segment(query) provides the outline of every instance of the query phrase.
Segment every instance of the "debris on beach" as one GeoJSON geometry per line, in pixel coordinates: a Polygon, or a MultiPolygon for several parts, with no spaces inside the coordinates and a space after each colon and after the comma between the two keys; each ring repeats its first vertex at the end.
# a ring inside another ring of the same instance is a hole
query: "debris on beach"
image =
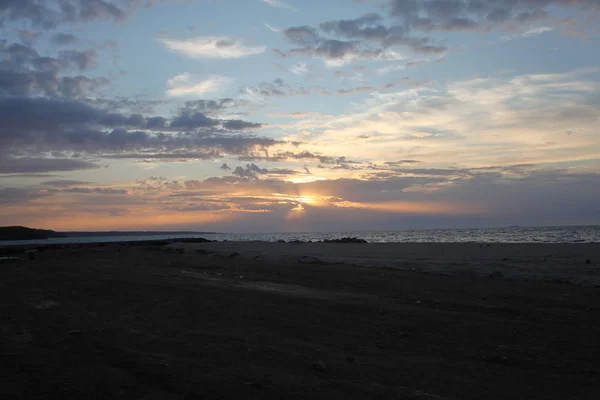
{"type": "Polygon", "coordinates": [[[310,256],[303,256],[298,259],[299,264],[300,263],[305,264],[326,264],[326,262],[316,257],[310,256]]]}
{"type": "Polygon", "coordinates": [[[491,279],[502,279],[504,278],[504,274],[502,272],[496,271],[492,273],[487,276],[491,279]]]}
{"type": "Polygon", "coordinates": [[[35,305],[35,308],[38,309],[50,309],[55,307],[59,304],[57,302],[50,300],[45,300],[35,305]]]}
{"type": "Polygon", "coordinates": [[[326,366],[325,366],[324,362],[320,361],[316,361],[313,365],[313,369],[318,372],[323,372],[326,370],[326,366]]]}

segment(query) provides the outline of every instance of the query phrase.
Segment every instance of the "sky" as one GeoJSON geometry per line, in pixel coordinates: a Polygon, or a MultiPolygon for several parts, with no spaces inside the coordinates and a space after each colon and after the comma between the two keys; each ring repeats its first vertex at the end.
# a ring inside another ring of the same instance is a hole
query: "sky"
{"type": "Polygon", "coordinates": [[[237,232],[397,230],[423,228],[600,224],[600,0],[30,0],[0,0],[0,225],[20,225],[58,230],[201,230],[237,232]]]}

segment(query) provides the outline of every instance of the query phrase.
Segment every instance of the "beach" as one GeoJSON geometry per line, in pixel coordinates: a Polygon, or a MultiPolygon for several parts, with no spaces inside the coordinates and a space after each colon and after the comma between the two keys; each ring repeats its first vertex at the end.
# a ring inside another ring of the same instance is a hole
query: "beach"
{"type": "Polygon", "coordinates": [[[0,340],[3,371],[0,380],[0,397],[8,399],[76,398],[81,399],[282,399],[596,399],[600,394],[600,329],[600,244],[355,244],[236,242],[189,243],[139,242],[0,249],[0,340]]]}

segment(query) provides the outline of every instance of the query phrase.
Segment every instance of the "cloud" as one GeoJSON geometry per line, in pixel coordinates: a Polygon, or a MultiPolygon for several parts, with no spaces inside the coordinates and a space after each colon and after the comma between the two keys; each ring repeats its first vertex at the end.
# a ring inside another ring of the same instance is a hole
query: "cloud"
{"type": "Polygon", "coordinates": [[[295,12],[299,11],[294,7],[282,1],[278,0],[261,0],[265,3],[266,3],[271,6],[277,8],[287,9],[295,12]]]}
{"type": "Polygon", "coordinates": [[[98,55],[94,50],[80,51],[74,50],[62,51],[55,57],[41,55],[31,46],[18,43],[0,43],[0,95],[25,96],[38,96],[43,95],[48,96],[81,97],[90,95],[110,83],[107,78],[88,78],[82,75],[71,76],[67,73],[74,68],[80,71],[96,68],[98,55]]]}
{"type": "MultiPolygon", "coordinates": [[[[600,6],[596,0],[550,0],[544,1],[532,0],[505,2],[494,0],[412,0],[388,0],[385,7],[388,11],[388,18],[373,12],[353,19],[333,20],[323,22],[316,28],[308,26],[295,26],[283,30],[282,34],[291,44],[299,46],[286,51],[276,50],[281,57],[289,57],[300,55],[322,58],[330,65],[341,65],[356,60],[402,60],[398,47],[407,49],[418,54],[441,56],[449,50],[446,46],[435,42],[432,34],[439,31],[446,32],[468,31],[486,33],[495,29],[516,33],[504,36],[503,40],[537,35],[560,26],[573,30],[583,30],[587,21],[576,18],[582,15],[580,11],[594,12],[600,10],[600,6]],[[550,11],[556,8],[567,12],[568,18],[555,16],[550,11]]],[[[588,22],[596,18],[588,16],[588,22]]]]}
{"type": "Polygon", "coordinates": [[[312,65],[305,62],[301,62],[303,63],[299,63],[292,65],[289,69],[289,71],[295,74],[300,76],[304,76],[309,75],[312,70],[312,65]]]}
{"type": "Polygon", "coordinates": [[[376,89],[371,86],[359,86],[361,87],[357,87],[348,89],[341,89],[336,91],[337,94],[344,95],[350,95],[360,93],[371,92],[376,89]]]}
{"type": "Polygon", "coordinates": [[[177,39],[158,39],[171,50],[182,53],[187,56],[193,58],[240,58],[263,53],[266,49],[266,46],[244,46],[240,41],[224,36],[208,36],[189,39],[175,40],[177,39]]]}
{"type": "Polygon", "coordinates": [[[527,38],[528,37],[536,36],[544,33],[549,32],[554,30],[555,29],[551,27],[541,26],[543,27],[539,27],[528,29],[523,32],[515,34],[502,36],[501,39],[502,40],[506,41],[515,39],[523,37],[527,38]]]}
{"type": "Polygon", "coordinates": [[[245,179],[257,179],[259,175],[267,174],[269,172],[268,169],[258,167],[256,164],[252,163],[253,164],[247,164],[246,167],[237,166],[232,173],[234,176],[245,179]]]}
{"type": "Polygon", "coordinates": [[[274,162],[289,161],[308,160],[317,161],[323,164],[351,164],[356,162],[347,159],[345,156],[328,156],[304,150],[298,153],[290,152],[292,151],[279,152],[272,155],[267,155],[263,156],[254,154],[238,157],[239,160],[244,161],[265,161],[274,162]]]}
{"type": "MultiPolygon", "coordinates": [[[[38,190],[30,188],[22,188],[7,187],[3,188],[0,188],[0,204],[7,206],[13,206],[17,204],[23,204],[47,196],[45,192],[38,190]]],[[[0,215],[2,215],[2,211],[0,211],[0,215]]]]}
{"type": "Polygon", "coordinates": [[[80,186],[87,185],[91,184],[89,182],[74,180],[55,180],[51,181],[46,181],[39,184],[43,186],[59,187],[63,187],[80,186]]]}
{"type": "Polygon", "coordinates": [[[94,169],[100,168],[101,166],[92,162],[78,159],[68,158],[45,158],[23,157],[16,157],[2,156],[0,153],[0,174],[23,173],[40,173],[66,171],[94,169]]]}
{"type": "Polygon", "coordinates": [[[281,97],[302,96],[309,95],[310,91],[306,88],[302,86],[295,86],[288,84],[280,78],[277,78],[270,82],[263,82],[254,86],[247,86],[240,89],[239,92],[244,100],[256,102],[262,102],[272,97],[281,97]]]}
{"type": "Polygon", "coordinates": [[[62,24],[70,24],[100,20],[123,21],[143,5],[147,7],[154,5],[157,1],[149,0],[115,0],[111,1],[99,0],[8,0],[0,2],[0,25],[10,22],[26,22],[40,28],[53,29],[62,24]]]}
{"type": "Polygon", "coordinates": [[[244,132],[262,127],[262,124],[235,119],[215,119],[189,108],[184,108],[171,118],[148,117],[138,114],[127,115],[103,110],[81,101],[49,98],[0,98],[0,118],[4,122],[0,129],[0,164],[4,173],[40,172],[94,168],[99,166],[79,158],[68,158],[75,154],[91,155],[103,158],[132,158],[161,160],[184,159],[203,159],[219,157],[221,153],[241,155],[279,144],[284,142],[271,138],[257,137],[244,132]],[[49,152],[53,154],[52,158],[46,157],[49,152]]]}
{"type": "Polygon", "coordinates": [[[286,52],[278,50],[275,53],[282,57],[290,57],[301,55],[317,58],[322,58],[328,66],[340,66],[353,61],[362,59],[373,60],[401,60],[402,56],[394,50],[389,48],[366,46],[358,40],[341,40],[324,37],[314,28],[307,26],[297,26],[288,28],[282,31],[283,36],[292,44],[298,46],[289,50],[286,52]]]}
{"type": "Polygon", "coordinates": [[[265,25],[267,28],[273,32],[278,33],[282,31],[282,29],[274,27],[271,25],[267,23],[265,23],[265,25]]]}
{"type": "MultiPolygon", "coordinates": [[[[453,160],[459,165],[480,166],[499,164],[582,162],[594,160],[598,147],[594,131],[599,117],[597,91],[599,87],[597,80],[598,69],[576,70],[561,74],[531,74],[508,76],[492,76],[467,79],[432,86],[411,84],[399,90],[375,93],[356,106],[352,112],[319,121],[319,125],[311,128],[311,142],[337,146],[337,151],[353,159],[391,161],[398,159],[413,159],[438,165],[453,160]],[[569,137],[564,134],[569,130],[579,132],[569,137]]],[[[305,149],[317,151],[319,146],[304,145],[305,149]]]]}
{"type": "Polygon", "coordinates": [[[78,37],[72,34],[60,33],[56,33],[58,34],[53,35],[50,41],[56,45],[62,46],[71,45],[76,43],[79,41],[78,37]]]}
{"type": "Polygon", "coordinates": [[[213,93],[219,91],[224,86],[232,82],[230,78],[219,76],[213,76],[203,80],[201,80],[188,73],[184,73],[171,78],[167,82],[167,86],[166,95],[172,97],[195,96],[202,96],[209,93],[213,93]]]}

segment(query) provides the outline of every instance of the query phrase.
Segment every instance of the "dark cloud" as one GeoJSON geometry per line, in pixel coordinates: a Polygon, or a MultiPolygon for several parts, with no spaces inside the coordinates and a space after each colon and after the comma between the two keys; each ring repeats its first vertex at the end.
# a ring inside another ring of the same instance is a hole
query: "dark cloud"
{"type": "Polygon", "coordinates": [[[27,30],[23,29],[19,29],[21,30],[18,30],[18,33],[20,40],[28,44],[36,41],[41,35],[40,33],[27,30]]]}
{"type": "Polygon", "coordinates": [[[8,187],[6,188],[0,188],[0,204],[9,206],[22,204],[27,203],[32,200],[35,200],[47,196],[48,194],[42,191],[29,188],[18,188],[8,187]]]}
{"type": "Polygon", "coordinates": [[[247,164],[246,167],[239,166],[235,168],[231,174],[239,178],[246,179],[257,179],[259,175],[267,174],[269,171],[268,169],[260,168],[256,164],[252,163],[253,164],[247,164]]]}
{"type": "Polygon", "coordinates": [[[199,112],[209,116],[218,115],[230,110],[243,107],[247,107],[251,104],[247,101],[239,99],[225,98],[215,100],[201,100],[187,101],[185,104],[185,109],[192,111],[199,112]]]}
{"type": "Polygon", "coordinates": [[[206,211],[219,211],[226,210],[230,209],[229,205],[220,203],[212,202],[205,202],[197,203],[191,202],[182,206],[173,206],[164,208],[164,210],[169,211],[185,212],[206,211]]]}
{"type": "Polygon", "coordinates": [[[221,154],[217,151],[196,152],[192,152],[170,151],[172,152],[158,153],[141,152],[139,153],[124,153],[108,155],[105,155],[106,158],[117,159],[142,159],[147,161],[154,160],[172,160],[176,161],[183,160],[183,161],[190,160],[207,160],[221,157],[221,154]]]}
{"type": "Polygon", "coordinates": [[[415,160],[398,160],[400,161],[390,162],[385,162],[386,167],[387,166],[394,167],[400,166],[411,165],[421,163],[421,161],[415,160]]]}
{"type": "Polygon", "coordinates": [[[215,119],[207,117],[206,115],[200,112],[194,112],[186,110],[183,110],[178,116],[171,120],[170,128],[183,129],[210,128],[219,125],[219,121],[215,119]]]}
{"type": "Polygon", "coordinates": [[[97,54],[94,50],[82,51],[72,50],[60,52],[58,57],[42,56],[31,46],[18,43],[6,44],[0,43],[0,96],[20,96],[81,97],[87,96],[110,83],[106,78],[88,78],[84,76],[69,76],[64,72],[73,69],[77,69],[81,71],[94,68],[97,62],[97,54]]]}
{"type": "Polygon", "coordinates": [[[243,155],[281,143],[276,139],[256,137],[235,132],[261,125],[238,120],[219,120],[207,117],[200,113],[181,112],[171,120],[159,117],[147,118],[139,114],[126,115],[103,110],[81,101],[64,99],[12,97],[0,99],[0,119],[4,122],[0,127],[0,152],[31,156],[36,153],[52,151],[77,152],[110,158],[135,158],[159,160],[192,159],[208,159],[218,157],[223,153],[243,155]]]}
{"type": "Polygon", "coordinates": [[[59,191],[63,193],[74,194],[92,194],[113,195],[123,195],[127,194],[127,190],[122,189],[106,188],[99,188],[77,187],[62,189],[59,191]]]}
{"type": "Polygon", "coordinates": [[[308,26],[295,26],[282,31],[283,36],[296,47],[286,51],[276,50],[277,54],[284,57],[294,56],[299,54],[323,58],[330,61],[360,59],[385,59],[390,57],[386,50],[398,46],[405,47],[416,53],[438,55],[445,53],[448,49],[444,45],[435,43],[432,38],[426,35],[438,31],[477,31],[486,32],[492,29],[499,28],[508,31],[518,31],[534,22],[559,23],[558,19],[552,19],[548,11],[554,7],[569,8],[575,11],[589,11],[598,10],[600,3],[596,0],[531,0],[515,1],[493,0],[388,0],[387,7],[391,21],[387,22],[382,15],[371,13],[354,19],[334,20],[321,23],[318,29],[308,26]]]}
{"type": "Polygon", "coordinates": [[[77,43],[79,39],[78,38],[78,37],[72,34],[60,33],[56,33],[58,34],[53,35],[51,39],[52,43],[61,46],[71,45],[77,43]]]}
{"type": "Polygon", "coordinates": [[[389,51],[391,47],[400,45],[407,46],[414,52],[429,54],[440,54],[446,51],[445,47],[432,45],[429,38],[417,38],[409,36],[410,29],[398,26],[387,27],[381,24],[382,17],[376,14],[368,14],[357,19],[349,20],[328,21],[320,24],[320,31],[308,26],[291,27],[282,31],[285,38],[292,44],[298,46],[285,52],[281,51],[276,52],[281,56],[285,57],[297,55],[305,55],[322,58],[329,61],[336,61],[360,59],[373,59],[386,60],[397,59],[397,55],[389,51]]]}
{"type": "Polygon", "coordinates": [[[275,168],[277,169],[269,169],[268,172],[269,175],[282,175],[280,176],[295,175],[299,173],[299,172],[294,170],[288,169],[281,169],[275,168]]]}
{"type": "Polygon", "coordinates": [[[229,130],[236,130],[255,129],[260,128],[264,126],[264,124],[260,123],[253,123],[241,120],[228,120],[223,123],[223,128],[229,130]]]}
{"type": "Polygon", "coordinates": [[[50,181],[46,181],[39,184],[43,186],[60,187],[65,187],[78,186],[87,185],[90,183],[89,182],[74,180],[54,180],[50,181]]]}
{"type": "Polygon", "coordinates": [[[272,162],[291,161],[306,160],[317,161],[323,164],[340,164],[357,163],[354,161],[349,160],[344,156],[335,157],[333,156],[327,156],[307,151],[303,151],[298,153],[291,152],[280,152],[273,155],[266,155],[262,156],[258,155],[254,155],[242,156],[238,158],[241,161],[263,161],[272,162]]]}
{"type": "Polygon", "coordinates": [[[105,78],[90,78],[80,75],[79,76],[67,77],[63,77],[59,83],[58,90],[63,96],[73,98],[82,98],[97,91],[101,87],[107,86],[111,83],[105,78]]]}
{"type": "Polygon", "coordinates": [[[11,157],[3,156],[0,152],[0,174],[21,173],[38,173],[92,169],[100,168],[100,165],[87,161],[71,158],[45,158],[23,157],[11,157]]]}
{"type": "Polygon", "coordinates": [[[153,0],[35,0],[1,0],[0,5],[0,27],[10,22],[28,23],[34,26],[46,29],[52,29],[61,24],[87,22],[97,20],[107,20],[120,21],[125,19],[141,6],[150,6],[158,2],[153,0]]]}
{"type": "Polygon", "coordinates": [[[417,38],[410,36],[410,26],[393,26],[387,27],[381,24],[383,19],[379,14],[368,14],[361,17],[350,20],[346,20],[328,21],[320,24],[320,29],[324,32],[338,37],[361,40],[369,42],[375,42],[384,48],[395,46],[406,46],[416,53],[439,54],[446,51],[445,46],[435,46],[430,43],[431,39],[424,37],[417,38]]]}
{"type": "Polygon", "coordinates": [[[94,50],[81,51],[75,50],[67,50],[59,52],[59,56],[61,60],[63,60],[68,64],[77,67],[81,71],[83,71],[91,69],[96,68],[97,64],[98,53],[94,50]]]}

